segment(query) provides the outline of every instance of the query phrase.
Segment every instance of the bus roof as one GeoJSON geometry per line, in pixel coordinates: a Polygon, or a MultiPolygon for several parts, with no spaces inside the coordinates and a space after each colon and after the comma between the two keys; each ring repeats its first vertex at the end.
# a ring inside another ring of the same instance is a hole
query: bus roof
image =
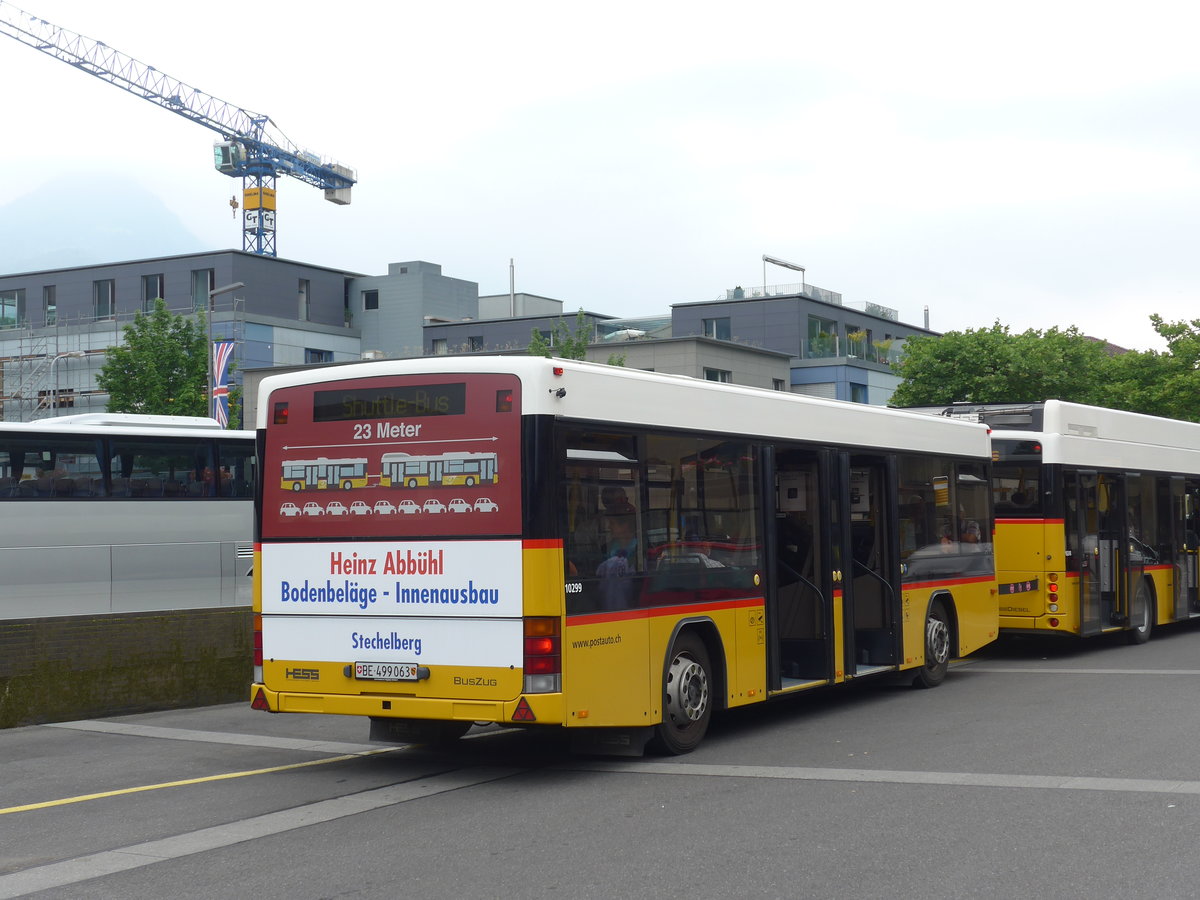
{"type": "Polygon", "coordinates": [[[241,440],[254,439],[253,431],[224,429],[216,420],[204,417],[130,414],[90,413],[46,418],[28,422],[0,422],[0,431],[14,433],[106,434],[132,435],[147,434],[187,437],[224,437],[241,440]]]}
{"type": "Polygon", "coordinates": [[[711,382],[687,376],[650,372],[605,364],[521,356],[473,356],[388,360],[306,370],[265,377],[260,385],[257,428],[266,428],[272,392],[284,388],[353,379],[399,376],[512,373],[522,382],[522,413],[574,420],[685,429],[780,439],[818,440],[842,445],[991,457],[987,428],[979,424],[892,409],[743,386],[711,382]]]}
{"type": "Polygon", "coordinates": [[[995,439],[1029,440],[1032,434],[1041,440],[1043,463],[1169,472],[1200,473],[1200,424],[1049,399],[1043,403],[1029,405],[1041,409],[1041,430],[994,430],[995,439]]]}

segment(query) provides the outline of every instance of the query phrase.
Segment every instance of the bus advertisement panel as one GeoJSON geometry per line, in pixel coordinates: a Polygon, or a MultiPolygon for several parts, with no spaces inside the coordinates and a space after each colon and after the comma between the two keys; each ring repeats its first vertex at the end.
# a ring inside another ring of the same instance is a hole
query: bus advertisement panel
{"type": "Polygon", "coordinates": [[[413,377],[383,381],[376,379],[351,379],[321,386],[283,389],[272,394],[270,414],[275,427],[269,430],[265,454],[262,534],[263,538],[408,537],[516,534],[520,529],[519,430],[519,383],[514,377],[480,376],[459,376],[413,377]]]}

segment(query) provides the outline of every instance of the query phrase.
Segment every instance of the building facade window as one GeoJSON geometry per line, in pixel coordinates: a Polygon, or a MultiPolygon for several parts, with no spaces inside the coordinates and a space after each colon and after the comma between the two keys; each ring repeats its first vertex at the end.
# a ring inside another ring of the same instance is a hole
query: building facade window
{"type": "Polygon", "coordinates": [[[782,391],[786,390],[786,385],[784,379],[777,379],[773,379],[773,389],[777,391],[782,391]]]}
{"type": "Polygon", "coordinates": [[[56,285],[47,285],[43,287],[42,295],[43,299],[44,323],[48,326],[55,325],[57,321],[56,285]]]}
{"type": "Polygon", "coordinates": [[[484,348],[484,340],[483,336],[468,336],[468,350],[474,352],[482,351],[484,348]]]}
{"type": "Polygon", "coordinates": [[[298,318],[302,321],[309,321],[310,317],[310,293],[311,287],[309,279],[299,279],[298,286],[298,318]]]}
{"type": "Polygon", "coordinates": [[[367,290],[362,292],[363,310],[377,310],[379,307],[379,294],[378,290],[367,290]]]}
{"type": "Polygon", "coordinates": [[[98,319],[109,319],[115,315],[115,283],[112,278],[93,281],[93,318],[98,319]]]}
{"type": "Polygon", "coordinates": [[[211,269],[191,270],[191,295],[193,311],[208,310],[210,293],[215,287],[215,270],[211,269]]]}
{"type": "Polygon", "coordinates": [[[326,363],[333,362],[333,351],[320,349],[305,348],[305,364],[326,363]]]}
{"type": "Polygon", "coordinates": [[[720,318],[709,318],[703,319],[704,336],[707,337],[726,341],[731,340],[731,331],[730,318],[726,317],[720,318]]]}
{"type": "Polygon", "coordinates": [[[141,275],[142,297],[142,311],[147,312],[152,310],[156,299],[165,299],[164,278],[163,274],[141,275]]]}
{"type": "Polygon", "coordinates": [[[866,385],[850,383],[850,398],[851,402],[866,404],[868,403],[868,389],[866,385]]]}
{"type": "Polygon", "coordinates": [[[434,355],[448,355],[448,350],[447,339],[443,338],[436,338],[432,340],[432,351],[434,355]]]}
{"type": "Polygon", "coordinates": [[[806,358],[827,358],[837,356],[839,348],[838,325],[836,321],[810,315],[808,319],[806,358]]]}
{"type": "Polygon", "coordinates": [[[732,372],[728,370],[723,370],[705,367],[703,370],[705,380],[723,383],[732,383],[732,372]]]}
{"type": "Polygon", "coordinates": [[[11,289],[0,292],[0,327],[8,328],[15,327],[22,323],[25,318],[25,289],[11,289]]]}

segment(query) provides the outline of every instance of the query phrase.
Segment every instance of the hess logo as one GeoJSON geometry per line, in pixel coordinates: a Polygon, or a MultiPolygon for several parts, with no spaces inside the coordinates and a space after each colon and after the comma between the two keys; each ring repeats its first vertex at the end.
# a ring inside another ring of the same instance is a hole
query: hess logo
{"type": "Polygon", "coordinates": [[[319,670],[310,668],[285,668],[285,678],[295,680],[319,680],[319,670]]]}

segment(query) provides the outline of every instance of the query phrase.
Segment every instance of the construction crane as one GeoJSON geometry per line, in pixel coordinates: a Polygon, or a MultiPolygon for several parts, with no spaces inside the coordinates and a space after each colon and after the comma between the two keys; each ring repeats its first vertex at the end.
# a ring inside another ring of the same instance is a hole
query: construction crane
{"type": "Polygon", "coordinates": [[[0,0],[0,33],[219,133],[222,139],[214,144],[214,166],[222,174],[243,179],[243,251],[266,256],[276,256],[276,179],[283,174],[325,190],[325,199],[342,206],[350,203],[351,188],[356,181],[355,171],[297,147],[276,128],[270,117],[237,107],[178,81],[102,43],[53,24],[0,0]]]}

